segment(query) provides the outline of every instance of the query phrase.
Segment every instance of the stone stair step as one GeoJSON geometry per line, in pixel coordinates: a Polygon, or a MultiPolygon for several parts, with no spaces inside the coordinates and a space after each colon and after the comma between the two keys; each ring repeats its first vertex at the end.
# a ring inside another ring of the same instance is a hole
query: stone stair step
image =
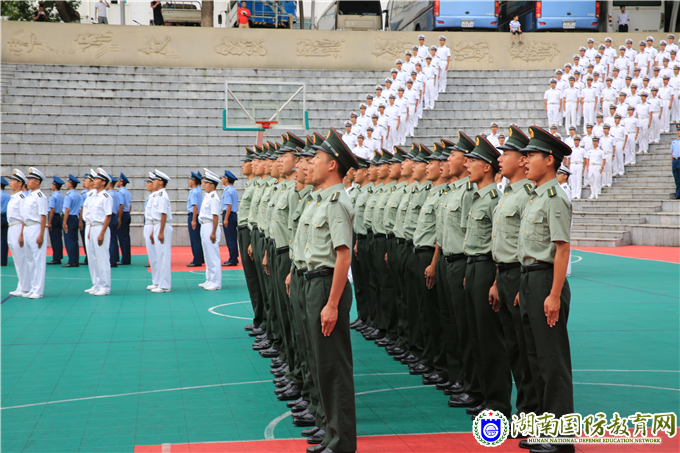
{"type": "Polygon", "coordinates": [[[579,229],[572,229],[571,236],[573,238],[603,238],[622,239],[630,241],[630,234],[628,231],[614,230],[595,230],[584,228],[579,227],[579,229]]]}
{"type": "Polygon", "coordinates": [[[573,247],[618,247],[631,244],[630,238],[628,240],[621,238],[613,238],[605,237],[607,238],[589,237],[576,237],[572,236],[570,245],[573,247]]]}

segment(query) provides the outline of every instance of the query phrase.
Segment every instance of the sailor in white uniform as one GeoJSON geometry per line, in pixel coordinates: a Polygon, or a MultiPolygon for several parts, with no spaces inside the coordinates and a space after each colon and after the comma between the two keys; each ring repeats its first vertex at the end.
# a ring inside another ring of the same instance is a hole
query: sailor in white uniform
{"type": "Polygon", "coordinates": [[[155,289],[152,287],[158,287],[158,267],[155,246],[152,241],[153,229],[154,229],[152,216],[153,200],[153,196],[156,191],[154,187],[155,174],[152,172],[148,172],[148,176],[146,180],[146,189],[149,193],[145,201],[144,208],[144,227],[143,229],[147,254],[152,276],[152,284],[150,289],[155,289]]]}
{"type": "MultiPolygon", "coordinates": [[[[564,190],[568,198],[572,200],[572,195],[570,187],[567,181],[571,174],[569,170],[563,165],[557,170],[557,178],[561,188],[564,190]]],[[[569,276],[571,273],[571,249],[568,264],[566,275],[569,276]]],[[[573,227],[573,218],[570,226],[573,227]]]]}
{"type": "Polygon", "coordinates": [[[205,175],[204,187],[206,194],[202,202],[198,218],[201,225],[201,240],[206,266],[206,281],[198,285],[209,291],[221,289],[222,285],[222,275],[219,245],[221,235],[219,225],[219,217],[221,213],[221,199],[215,190],[216,186],[220,184],[220,178],[208,169],[204,169],[205,175]]]}
{"type": "Polygon", "coordinates": [[[96,172],[91,173],[94,177],[94,190],[90,191],[94,194],[86,199],[88,205],[87,222],[89,229],[86,236],[88,244],[88,262],[94,286],[84,291],[90,294],[98,296],[104,296],[110,294],[111,288],[111,274],[110,253],[109,249],[111,237],[109,226],[112,217],[113,199],[106,190],[106,186],[113,180],[104,169],[98,168],[96,172]]]}
{"type": "Polygon", "coordinates": [[[23,172],[15,168],[10,179],[10,188],[13,192],[7,206],[8,236],[8,245],[12,255],[18,281],[16,290],[10,292],[9,294],[13,296],[22,296],[30,293],[31,287],[30,277],[27,272],[27,260],[26,253],[27,247],[24,247],[23,240],[20,240],[22,234],[23,224],[23,208],[26,196],[21,190],[23,185],[27,183],[27,179],[23,172]]]}
{"type": "Polygon", "coordinates": [[[157,190],[152,198],[153,207],[152,205],[151,215],[154,227],[152,241],[155,246],[157,259],[158,277],[158,284],[147,288],[155,293],[170,292],[171,288],[171,257],[172,235],[173,230],[172,223],[172,214],[171,203],[165,188],[170,179],[166,174],[156,169],[154,172],[155,176],[154,187],[157,190]]]}
{"type": "Polygon", "coordinates": [[[27,277],[30,281],[30,291],[26,294],[22,294],[22,297],[36,299],[43,298],[46,267],[46,245],[44,239],[48,210],[48,200],[40,189],[40,183],[46,178],[38,169],[31,167],[27,176],[27,185],[30,192],[24,202],[22,214],[24,227],[22,235],[24,244],[26,248],[27,268],[27,277]]]}

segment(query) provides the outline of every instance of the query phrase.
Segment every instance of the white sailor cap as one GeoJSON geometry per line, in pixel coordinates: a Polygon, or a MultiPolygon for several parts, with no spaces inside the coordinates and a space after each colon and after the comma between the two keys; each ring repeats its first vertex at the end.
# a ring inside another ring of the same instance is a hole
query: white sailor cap
{"type": "Polygon", "coordinates": [[[443,35],[440,35],[439,38],[440,41],[446,41],[447,38],[443,35]]]}
{"type": "Polygon", "coordinates": [[[221,180],[220,179],[217,175],[208,169],[204,167],[204,172],[206,181],[213,182],[216,186],[220,184],[221,180]]]}
{"type": "Polygon", "coordinates": [[[91,168],[89,175],[89,179],[93,181],[94,181],[96,175],[96,171],[95,170],[91,168]]]}
{"type": "Polygon", "coordinates": [[[29,173],[26,178],[31,178],[38,179],[41,181],[45,180],[45,178],[44,174],[34,167],[30,167],[29,169],[29,173]]]}
{"type": "Polygon", "coordinates": [[[147,184],[149,182],[153,182],[153,181],[156,177],[154,173],[152,172],[148,172],[147,178],[146,180],[147,184]]]}
{"type": "Polygon", "coordinates": [[[22,183],[22,184],[26,184],[27,183],[27,179],[26,177],[22,171],[18,169],[14,169],[12,175],[9,179],[14,179],[22,183]]]}
{"type": "Polygon", "coordinates": [[[605,40],[605,42],[612,42],[612,38],[610,37],[606,37],[605,40]]]}
{"type": "Polygon", "coordinates": [[[106,171],[101,168],[97,168],[97,169],[95,173],[95,178],[101,179],[107,183],[109,183],[112,181],[111,177],[106,171]]]}
{"type": "Polygon", "coordinates": [[[561,173],[566,175],[570,177],[571,173],[567,167],[563,165],[561,165],[557,172],[557,174],[559,174],[561,173]]]}
{"type": "Polygon", "coordinates": [[[654,39],[651,35],[647,37],[646,40],[646,41],[650,41],[654,42],[654,39]]]}
{"type": "Polygon", "coordinates": [[[167,183],[168,182],[172,179],[169,177],[164,173],[156,169],[155,168],[154,172],[156,176],[156,179],[163,180],[167,183]]]}
{"type": "Polygon", "coordinates": [[[425,39],[425,35],[421,34],[418,36],[419,41],[420,40],[424,40],[425,39]]]}
{"type": "Polygon", "coordinates": [[[593,38],[588,38],[587,41],[589,43],[593,43],[595,42],[593,38]]]}

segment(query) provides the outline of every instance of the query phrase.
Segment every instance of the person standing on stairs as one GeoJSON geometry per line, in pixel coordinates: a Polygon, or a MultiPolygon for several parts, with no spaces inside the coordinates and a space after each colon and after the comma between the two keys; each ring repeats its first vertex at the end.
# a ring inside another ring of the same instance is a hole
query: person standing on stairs
{"type": "Polygon", "coordinates": [[[676,125],[676,131],[677,137],[671,144],[671,155],[672,170],[676,187],[675,195],[675,199],[680,199],[680,125],[676,125]]]}

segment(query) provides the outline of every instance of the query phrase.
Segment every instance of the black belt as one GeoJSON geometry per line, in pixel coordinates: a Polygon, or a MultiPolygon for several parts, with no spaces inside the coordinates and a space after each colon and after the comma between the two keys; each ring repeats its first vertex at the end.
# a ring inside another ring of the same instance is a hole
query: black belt
{"type": "Polygon", "coordinates": [[[294,269],[296,276],[300,277],[304,275],[307,270],[307,268],[297,269],[298,268],[294,269]]]}
{"type": "Polygon", "coordinates": [[[417,254],[419,253],[430,252],[434,252],[435,248],[433,247],[428,246],[424,246],[422,247],[414,247],[413,249],[413,253],[417,254]]]}
{"type": "Polygon", "coordinates": [[[371,235],[373,234],[373,230],[369,228],[367,228],[367,235],[371,235]]]}
{"type": "Polygon", "coordinates": [[[246,225],[238,225],[237,228],[238,231],[243,230],[248,228],[248,226],[246,225]]]}
{"type": "Polygon", "coordinates": [[[512,269],[517,268],[521,266],[521,263],[517,262],[515,263],[496,263],[496,265],[499,271],[506,271],[512,269]]]}
{"type": "Polygon", "coordinates": [[[532,264],[527,266],[523,265],[521,265],[521,273],[527,273],[535,271],[551,269],[553,269],[553,264],[547,263],[535,263],[537,264],[532,264]]]}
{"type": "Polygon", "coordinates": [[[387,239],[391,239],[395,237],[395,234],[393,233],[389,233],[385,235],[387,239]]]}
{"type": "Polygon", "coordinates": [[[283,254],[289,251],[289,246],[285,246],[276,249],[276,254],[279,255],[283,254]]]}
{"type": "Polygon", "coordinates": [[[413,246],[413,240],[409,240],[407,239],[405,243],[406,246],[409,247],[413,246]]]}
{"type": "Polygon", "coordinates": [[[465,254],[461,254],[455,254],[444,256],[445,259],[447,263],[452,263],[467,258],[465,254]]]}
{"type": "Polygon", "coordinates": [[[306,280],[310,280],[315,278],[333,275],[334,271],[334,268],[324,267],[311,271],[307,271],[304,275],[306,280]]]}
{"type": "Polygon", "coordinates": [[[367,235],[363,234],[356,233],[356,238],[359,240],[363,240],[367,239],[367,235]]]}
{"type": "Polygon", "coordinates": [[[402,244],[406,244],[406,241],[408,241],[404,238],[396,238],[397,244],[401,245],[402,244]]]}
{"type": "Polygon", "coordinates": [[[487,261],[492,261],[493,259],[491,255],[481,255],[477,256],[467,257],[467,264],[470,264],[478,262],[487,261]]]}
{"type": "Polygon", "coordinates": [[[273,238],[267,238],[266,241],[271,245],[275,246],[275,239],[273,238]]]}
{"type": "Polygon", "coordinates": [[[258,228],[255,224],[252,228],[252,231],[258,231],[258,228]]]}
{"type": "Polygon", "coordinates": [[[259,231],[259,234],[261,238],[266,238],[266,236],[264,232],[263,231],[259,231]]]}

